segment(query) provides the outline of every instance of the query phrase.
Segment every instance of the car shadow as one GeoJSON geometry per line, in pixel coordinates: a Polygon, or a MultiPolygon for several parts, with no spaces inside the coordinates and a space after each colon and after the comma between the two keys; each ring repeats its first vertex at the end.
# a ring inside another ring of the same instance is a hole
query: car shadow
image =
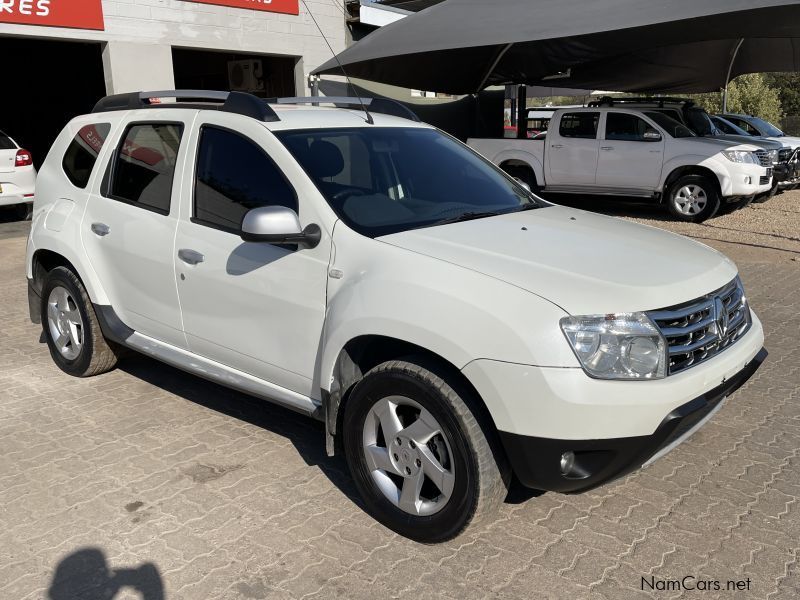
{"type": "Polygon", "coordinates": [[[290,441],[307,465],[318,468],[343,494],[363,509],[363,504],[351,479],[343,454],[339,452],[333,457],[328,457],[325,449],[324,424],[309,417],[273,403],[219,385],[137,353],[132,353],[120,361],[118,369],[181,398],[219,413],[245,422],[281,436],[290,441]]]}
{"type": "Polygon", "coordinates": [[[113,600],[121,590],[134,590],[142,600],[164,600],[165,596],[163,581],[157,567],[152,563],[144,563],[135,568],[110,568],[102,550],[94,547],[86,547],[71,553],[59,562],[54,572],[47,596],[48,600],[113,600]]]}
{"type": "MultiPolygon", "coordinates": [[[[279,435],[288,440],[308,466],[317,468],[349,499],[362,510],[366,509],[351,478],[343,453],[339,451],[334,457],[329,457],[325,449],[324,424],[311,418],[270,402],[245,394],[203,379],[140,354],[130,353],[120,362],[118,368],[126,373],[190,402],[279,435]]],[[[513,478],[506,500],[507,504],[521,504],[544,493],[526,488],[513,478]]]]}
{"type": "Polygon", "coordinates": [[[556,204],[611,216],[620,216],[663,221],[677,221],[663,206],[652,200],[637,198],[563,194],[552,194],[542,193],[542,197],[548,201],[556,204]]]}

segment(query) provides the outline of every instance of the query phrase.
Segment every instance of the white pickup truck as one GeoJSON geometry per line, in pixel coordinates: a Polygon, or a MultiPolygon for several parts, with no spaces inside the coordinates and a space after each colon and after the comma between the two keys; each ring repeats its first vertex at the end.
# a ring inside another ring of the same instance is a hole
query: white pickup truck
{"type": "Polygon", "coordinates": [[[555,113],[546,137],[542,139],[469,139],[469,145],[497,165],[532,188],[554,193],[597,194],[652,198],[665,204],[673,215],[682,220],[699,222],[714,216],[722,203],[746,202],[758,194],[769,191],[772,181],[771,160],[758,146],[698,137],[687,127],[658,111],[617,108],[593,107],[561,109],[555,113]]]}

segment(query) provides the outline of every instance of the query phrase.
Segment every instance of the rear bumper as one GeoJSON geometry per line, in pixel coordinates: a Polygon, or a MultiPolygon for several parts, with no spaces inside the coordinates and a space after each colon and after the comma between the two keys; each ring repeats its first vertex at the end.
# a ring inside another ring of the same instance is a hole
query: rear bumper
{"type": "Polygon", "coordinates": [[[531,437],[501,431],[500,436],[513,470],[523,485],[532,488],[565,493],[585,491],[621,477],[662,456],[685,440],[701,427],[721,407],[724,400],[745,383],[759,368],[767,356],[767,350],[763,348],[740,371],[716,387],[669,412],[652,435],[631,437],[593,440],[571,440],[531,437]],[[562,473],[562,458],[566,453],[574,453],[574,465],[568,473],[562,473]]]}

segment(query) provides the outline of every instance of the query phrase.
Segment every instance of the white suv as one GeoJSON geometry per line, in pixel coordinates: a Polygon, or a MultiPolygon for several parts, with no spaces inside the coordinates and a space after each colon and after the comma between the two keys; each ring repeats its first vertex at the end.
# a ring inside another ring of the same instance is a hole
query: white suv
{"type": "Polygon", "coordinates": [[[586,490],[623,475],[660,456],[694,432],[756,371],[766,355],[762,326],[749,307],[733,262],[705,245],[659,230],[544,202],[460,142],[413,119],[378,114],[379,100],[364,100],[374,114],[346,108],[301,107],[302,100],[267,102],[239,93],[155,92],[106,98],[88,115],[74,119],[58,137],[41,171],[27,255],[31,319],[41,323],[54,362],[74,376],[98,375],[114,367],[121,348],[133,349],[200,376],[324,420],[329,453],[342,447],[367,509],[381,522],[412,539],[431,542],[449,539],[504,500],[512,472],[526,487],[567,492],[586,490]]]}
{"type": "Polygon", "coordinates": [[[8,135],[0,130],[0,206],[13,206],[19,218],[26,219],[30,217],[32,204],[34,200],[36,174],[31,153],[21,147],[8,135]]]}

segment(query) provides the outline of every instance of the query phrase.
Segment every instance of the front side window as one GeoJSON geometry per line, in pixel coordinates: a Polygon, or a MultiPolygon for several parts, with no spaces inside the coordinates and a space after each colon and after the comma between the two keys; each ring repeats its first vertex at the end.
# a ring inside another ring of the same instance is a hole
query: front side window
{"type": "Polygon", "coordinates": [[[200,223],[239,234],[244,215],[253,208],[268,206],[284,206],[298,212],[298,202],[295,192],[280,170],[259,145],[235,132],[205,125],[202,130],[199,143],[195,184],[194,209],[194,220],[200,223]]]}
{"type": "Polygon", "coordinates": [[[99,154],[111,129],[110,123],[97,123],[82,127],[75,136],[66,151],[62,163],[63,170],[72,184],[82,189],[87,186],[99,154]]]}
{"type": "Polygon", "coordinates": [[[353,229],[366,236],[375,237],[407,230],[540,207],[544,205],[496,167],[453,138],[429,128],[401,128],[361,127],[342,129],[283,131],[275,132],[316,185],[338,216],[353,229]]]}
{"type": "Polygon", "coordinates": [[[113,163],[109,193],[111,198],[163,214],[169,214],[173,181],[183,128],[181,124],[165,123],[132,124],[128,129],[118,150],[113,163]]]}
{"type": "Polygon", "coordinates": [[[644,133],[649,130],[653,129],[651,125],[641,118],[631,114],[626,113],[608,112],[606,120],[606,132],[605,139],[619,141],[644,141],[644,133]]]}
{"type": "Polygon", "coordinates": [[[562,116],[559,131],[561,136],[567,138],[596,139],[600,116],[600,112],[577,112],[575,113],[567,113],[562,116]]]}

